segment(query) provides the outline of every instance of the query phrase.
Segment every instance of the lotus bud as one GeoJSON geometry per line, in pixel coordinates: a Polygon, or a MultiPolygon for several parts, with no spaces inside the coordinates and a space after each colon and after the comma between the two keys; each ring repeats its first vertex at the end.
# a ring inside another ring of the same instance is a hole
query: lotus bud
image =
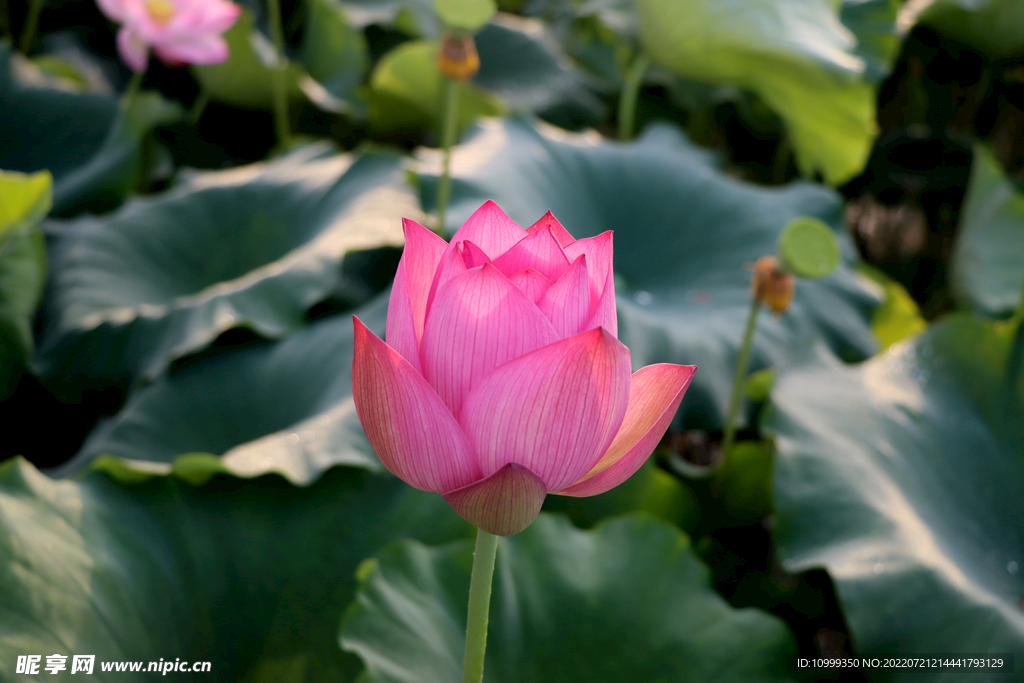
{"type": "Polygon", "coordinates": [[[787,309],[793,297],[795,288],[795,277],[790,273],[784,271],[780,268],[778,260],[774,256],[766,255],[759,258],[754,267],[751,285],[752,295],[756,300],[770,308],[773,312],[777,316],[787,309]]]}
{"type": "Polygon", "coordinates": [[[457,36],[449,32],[443,37],[438,57],[438,67],[442,74],[451,79],[462,81],[469,80],[479,71],[480,61],[472,35],[468,34],[457,36]]]}

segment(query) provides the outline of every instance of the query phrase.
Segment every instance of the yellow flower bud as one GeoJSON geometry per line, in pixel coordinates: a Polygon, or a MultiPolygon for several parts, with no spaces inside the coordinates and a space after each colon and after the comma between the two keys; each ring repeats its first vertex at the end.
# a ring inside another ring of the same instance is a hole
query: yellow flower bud
{"type": "Polygon", "coordinates": [[[755,264],[751,283],[752,296],[757,300],[771,309],[777,316],[787,309],[794,295],[795,283],[795,278],[792,274],[781,271],[777,259],[773,256],[768,255],[760,257],[755,264]]]}
{"type": "Polygon", "coordinates": [[[472,35],[457,37],[449,33],[444,36],[438,56],[438,66],[442,74],[453,80],[469,80],[479,71],[480,61],[472,35]]]}

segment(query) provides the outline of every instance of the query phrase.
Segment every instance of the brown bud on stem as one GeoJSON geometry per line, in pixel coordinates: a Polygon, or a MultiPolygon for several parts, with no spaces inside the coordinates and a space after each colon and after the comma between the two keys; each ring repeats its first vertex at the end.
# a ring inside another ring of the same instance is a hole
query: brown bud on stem
{"type": "Polygon", "coordinates": [[[771,309],[776,316],[787,309],[793,297],[795,286],[795,276],[780,269],[778,261],[774,256],[767,255],[759,258],[755,265],[751,282],[752,296],[757,300],[771,309]]]}
{"type": "Polygon", "coordinates": [[[471,78],[479,71],[480,61],[472,35],[455,36],[447,32],[442,40],[440,51],[438,55],[438,66],[442,74],[451,79],[463,81],[471,78]]]}

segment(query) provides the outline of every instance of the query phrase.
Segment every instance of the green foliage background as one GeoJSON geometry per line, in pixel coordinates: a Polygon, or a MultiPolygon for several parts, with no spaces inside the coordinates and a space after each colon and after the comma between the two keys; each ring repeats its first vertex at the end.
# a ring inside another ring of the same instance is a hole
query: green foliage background
{"type": "MultiPolygon", "coordinates": [[[[389,289],[402,248],[401,217],[415,218],[447,237],[488,198],[525,227],[550,209],[577,239],[614,229],[618,326],[636,367],[662,362],[696,364],[699,371],[655,457],[623,486],[591,499],[550,496],[537,522],[500,545],[485,681],[956,681],[965,671],[800,670],[796,658],[941,652],[1012,653],[1024,663],[1024,301],[1024,75],[1021,0],[901,2],[897,0],[502,0],[404,0],[299,0],[283,2],[284,55],[276,55],[264,2],[244,0],[242,19],[226,34],[232,56],[222,65],[173,69],[153,59],[136,97],[123,97],[129,74],[117,61],[113,26],[89,0],[49,3],[27,55],[14,48],[28,27],[28,4],[0,4],[0,416],[6,438],[0,468],[0,681],[28,680],[15,671],[21,655],[96,654],[98,680],[149,681],[153,674],[102,672],[100,661],[211,660],[212,672],[178,677],[206,681],[456,681],[461,664],[472,531],[437,495],[414,490],[383,470],[356,417],[351,393],[352,314],[383,334],[389,289]],[[750,265],[766,253],[797,254],[804,244],[777,244],[785,225],[806,219],[839,243],[838,266],[827,278],[798,280],[790,309],[759,320],[737,444],[722,454],[721,433],[750,297],[750,265]],[[482,68],[460,88],[446,225],[437,219],[445,81],[435,61],[448,30],[473,33],[482,68]],[[290,139],[274,138],[274,82],[280,64],[290,139]],[[623,117],[638,135],[613,139],[623,117]]],[[[977,680],[1021,680],[1021,674],[987,673],[977,680]]]]}

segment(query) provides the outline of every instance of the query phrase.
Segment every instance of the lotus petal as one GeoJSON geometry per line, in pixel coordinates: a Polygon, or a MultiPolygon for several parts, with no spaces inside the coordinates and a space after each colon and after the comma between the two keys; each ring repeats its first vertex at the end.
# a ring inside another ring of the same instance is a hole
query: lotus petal
{"type": "Polygon", "coordinates": [[[559,490],[577,481],[589,471],[607,449],[622,421],[629,401],[630,361],[628,349],[612,336],[597,328],[538,349],[500,366],[480,381],[467,395],[459,421],[468,437],[485,475],[490,475],[511,461],[527,466],[544,480],[549,490],[559,490]]]}
{"type": "Polygon", "coordinates": [[[545,293],[537,303],[538,307],[550,320],[561,338],[569,337],[585,330],[591,315],[591,301],[586,261],[586,257],[581,255],[545,293]]]}
{"type": "Polygon", "coordinates": [[[555,329],[542,312],[493,265],[487,265],[469,270],[453,279],[440,289],[428,315],[420,350],[424,375],[455,417],[459,415],[465,397],[473,386],[496,367],[559,339],[555,329]]]}
{"type": "Polygon", "coordinates": [[[531,234],[545,227],[550,228],[553,234],[563,248],[575,242],[576,241],[553,215],[549,210],[545,215],[530,227],[526,231],[531,234]]]}
{"type": "Polygon", "coordinates": [[[447,243],[429,230],[415,221],[404,219],[405,247],[396,274],[390,297],[387,317],[386,340],[389,346],[398,352],[420,372],[419,345],[423,332],[430,285],[441,258],[447,247],[447,243]]]}
{"type": "Polygon", "coordinates": [[[441,493],[460,488],[478,480],[483,476],[464,433],[445,405],[426,381],[401,355],[387,345],[354,316],[355,332],[353,367],[353,395],[358,415],[370,442],[381,461],[392,473],[416,488],[441,493]]]}
{"type": "Polygon", "coordinates": [[[557,280],[568,267],[570,263],[550,228],[544,228],[525,237],[505,253],[494,260],[494,265],[510,278],[520,271],[533,268],[553,282],[557,280]]]}
{"type": "Polygon", "coordinates": [[[629,405],[621,426],[613,442],[599,461],[580,481],[565,489],[556,492],[561,495],[576,496],[589,496],[602,493],[624,482],[645,462],[663,437],[676,412],[696,370],[696,366],[684,366],[668,364],[657,364],[642,368],[632,375],[629,405]]]}
{"type": "Polygon", "coordinates": [[[534,269],[526,269],[515,274],[509,281],[521,291],[536,304],[553,283],[551,281],[534,269]]]}
{"type": "Polygon", "coordinates": [[[495,202],[488,200],[470,216],[452,238],[450,249],[462,241],[470,241],[477,245],[492,259],[501,255],[526,236],[526,231],[506,215],[495,202]]]}

